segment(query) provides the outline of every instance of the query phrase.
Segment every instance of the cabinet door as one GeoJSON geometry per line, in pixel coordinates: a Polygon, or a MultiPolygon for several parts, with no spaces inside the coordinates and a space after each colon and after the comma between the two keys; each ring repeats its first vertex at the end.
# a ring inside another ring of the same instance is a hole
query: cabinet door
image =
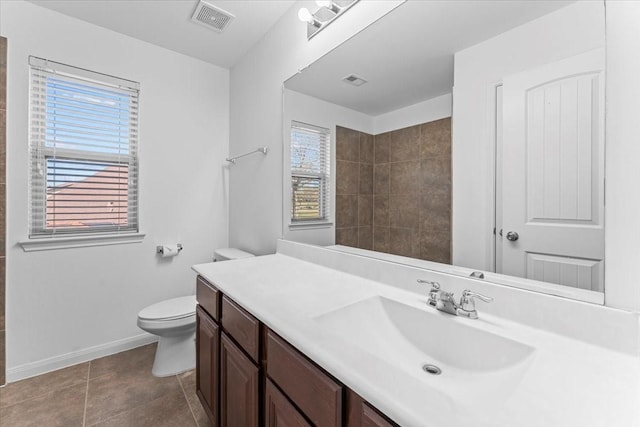
{"type": "Polygon", "coordinates": [[[221,336],[220,359],[220,412],[221,418],[220,423],[221,427],[258,427],[259,401],[258,393],[259,385],[259,369],[231,340],[226,334],[222,332],[221,336]]]}
{"type": "Polygon", "coordinates": [[[347,408],[346,415],[346,427],[397,427],[397,425],[390,421],[380,414],[370,406],[357,394],[351,390],[347,390],[346,397],[347,408]]]}
{"type": "Polygon", "coordinates": [[[219,327],[199,305],[196,310],[197,329],[196,338],[196,392],[214,427],[218,427],[218,398],[219,376],[219,347],[220,331],[219,327]]]}
{"type": "Polygon", "coordinates": [[[265,391],[265,427],[312,427],[298,411],[270,380],[267,379],[265,391]]]}
{"type": "Polygon", "coordinates": [[[368,404],[363,404],[362,411],[362,416],[361,427],[393,427],[393,425],[381,416],[374,410],[367,405],[368,404]]]}

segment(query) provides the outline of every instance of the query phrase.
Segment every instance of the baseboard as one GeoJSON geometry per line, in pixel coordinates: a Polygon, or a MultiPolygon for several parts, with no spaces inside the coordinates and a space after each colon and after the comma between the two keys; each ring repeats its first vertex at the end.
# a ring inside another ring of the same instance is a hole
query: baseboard
{"type": "Polygon", "coordinates": [[[24,379],[92,360],[138,347],[157,341],[157,336],[147,333],[91,347],[74,352],[22,365],[7,369],[6,376],[7,383],[15,382],[24,379]]]}

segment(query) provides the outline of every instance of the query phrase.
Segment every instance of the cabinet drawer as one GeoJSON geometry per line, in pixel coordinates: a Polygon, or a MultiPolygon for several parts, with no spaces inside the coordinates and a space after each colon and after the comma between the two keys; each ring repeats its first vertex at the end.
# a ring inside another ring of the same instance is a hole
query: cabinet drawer
{"type": "Polygon", "coordinates": [[[259,361],[259,321],[254,317],[225,296],[222,297],[222,319],[221,321],[223,329],[229,334],[256,363],[259,361]]]}
{"type": "Polygon", "coordinates": [[[214,320],[219,321],[220,292],[210,283],[201,276],[197,276],[196,291],[196,298],[199,305],[207,311],[207,312],[214,320]]]}
{"type": "Polygon", "coordinates": [[[316,427],[334,426],[340,426],[342,419],[342,387],[309,361],[301,354],[291,346],[272,332],[268,330],[266,342],[267,354],[267,374],[301,410],[316,427]]]}

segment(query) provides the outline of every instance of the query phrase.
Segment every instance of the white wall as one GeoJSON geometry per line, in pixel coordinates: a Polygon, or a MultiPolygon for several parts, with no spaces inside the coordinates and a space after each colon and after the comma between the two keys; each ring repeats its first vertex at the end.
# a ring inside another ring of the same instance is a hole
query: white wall
{"type": "MultiPolygon", "coordinates": [[[[283,104],[284,108],[283,119],[284,141],[283,154],[283,170],[290,170],[290,131],[292,120],[330,129],[331,133],[331,171],[336,171],[336,125],[372,134],[372,117],[365,114],[291,90],[283,89],[283,104]]],[[[335,244],[335,204],[332,200],[330,207],[330,216],[332,223],[326,226],[300,227],[301,226],[290,227],[290,220],[289,215],[282,215],[283,238],[288,240],[325,246],[335,244]]],[[[291,194],[291,181],[283,177],[283,194],[291,194]]],[[[290,212],[291,208],[290,197],[283,197],[283,212],[290,212]]],[[[331,194],[335,194],[336,186],[336,173],[331,173],[331,194]]]]}
{"type": "Polygon", "coordinates": [[[455,62],[453,100],[452,151],[452,176],[453,184],[452,207],[452,236],[453,264],[480,270],[492,271],[493,209],[493,153],[494,87],[506,76],[597,48],[604,47],[604,10],[602,1],[581,1],[523,25],[484,42],[456,53],[455,62]]]}
{"type": "Polygon", "coordinates": [[[452,94],[450,93],[435,98],[429,99],[419,103],[386,113],[374,117],[374,131],[372,132],[374,135],[433,121],[452,116],[452,94]]]}
{"type": "Polygon", "coordinates": [[[283,133],[282,82],[400,4],[404,0],[362,0],[308,42],[306,36],[306,26],[297,19],[298,8],[305,7],[315,11],[317,7],[314,1],[300,1],[294,4],[266,35],[231,71],[231,91],[230,152],[234,154],[253,150],[257,147],[265,145],[272,149],[267,156],[250,156],[239,161],[230,171],[230,245],[258,254],[275,252],[276,239],[282,236],[282,199],[283,133]]]}
{"type": "Polygon", "coordinates": [[[0,5],[0,32],[8,41],[7,181],[7,363],[9,380],[137,343],[142,331],[136,327],[137,311],[149,304],[166,298],[194,293],[194,276],[189,266],[211,260],[214,248],[228,245],[228,213],[224,159],[228,154],[229,98],[229,71],[48,10],[23,1],[2,1],[0,5]],[[28,54],[141,82],[140,109],[140,225],[147,235],[142,243],[24,253],[17,242],[27,238],[28,130],[28,54]],[[184,250],[178,257],[161,261],[155,254],[155,245],[163,242],[184,244],[184,250]]]}
{"type": "Polygon", "coordinates": [[[610,306],[640,311],[640,278],[637,271],[640,261],[640,197],[638,191],[640,180],[640,99],[640,14],[640,2],[616,1],[606,1],[607,32],[606,119],[606,186],[605,239],[605,303],[610,306]]]}

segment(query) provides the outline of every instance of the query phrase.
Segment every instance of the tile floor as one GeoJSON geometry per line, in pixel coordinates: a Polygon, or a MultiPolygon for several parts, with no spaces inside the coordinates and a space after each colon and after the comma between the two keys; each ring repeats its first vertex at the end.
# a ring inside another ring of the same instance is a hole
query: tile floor
{"type": "Polygon", "coordinates": [[[10,384],[0,389],[0,427],[47,427],[51,426],[70,427],[130,427],[210,427],[209,422],[195,393],[195,370],[175,376],[159,378],[152,376],[151,371],[156,345],[152,344],[10,384]]]}

